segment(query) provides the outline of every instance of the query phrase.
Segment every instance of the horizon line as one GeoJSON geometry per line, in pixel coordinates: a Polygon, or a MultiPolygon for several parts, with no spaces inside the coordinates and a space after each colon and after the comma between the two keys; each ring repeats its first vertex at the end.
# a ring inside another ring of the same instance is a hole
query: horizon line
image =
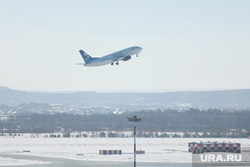
{"type": "Polygon", "coordinates": [[[0,88],[3,88],[11,90],[28,92],[43,93],[75,93],[86,92],[105,93],[162,93],[181,92],[200,92],[219,91],[225,91],[242,90],[249,90],[250,88],[219,88],[211,89],[213,88],[205,89],[142,89],[118,90],[80,90],[29,90],[13,89],[9,87],[5,86],[0,86],[0,88]]]}

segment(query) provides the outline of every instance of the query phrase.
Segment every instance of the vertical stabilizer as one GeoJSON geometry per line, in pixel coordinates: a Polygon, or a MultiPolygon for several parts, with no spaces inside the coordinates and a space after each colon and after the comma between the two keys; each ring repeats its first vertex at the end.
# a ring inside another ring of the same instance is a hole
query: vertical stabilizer
{"type": "Polygon", "coordinates": [[[87,54],[87,53],[82,50],[79,51],[85,63],[89,63],[93,58],[87,54]]]}

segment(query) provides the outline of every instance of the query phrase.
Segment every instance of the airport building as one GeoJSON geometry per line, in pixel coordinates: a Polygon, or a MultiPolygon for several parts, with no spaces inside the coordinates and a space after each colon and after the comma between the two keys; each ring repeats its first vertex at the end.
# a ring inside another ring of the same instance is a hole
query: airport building
{"type": "Polygon", "coordinates": [[[224,143],[212,142],[205,142],[207,143],[200,142],[202,143],[190,142],[192,143],[188,143],[188,152],[191,152],[193,154],[198,154],[210,152],[225,152],[236,153],[240,153],[241,151],[240,143],[230,143],[222,142],[224,143]]]}

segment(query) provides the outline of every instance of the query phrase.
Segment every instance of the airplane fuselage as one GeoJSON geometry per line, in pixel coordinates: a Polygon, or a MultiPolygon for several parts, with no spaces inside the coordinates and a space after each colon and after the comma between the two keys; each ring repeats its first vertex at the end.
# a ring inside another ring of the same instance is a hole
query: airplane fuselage
{"type": "Polygon", "coordinates": [[[135,46],[133,47],[132,47],[125,49],[119,51],[99,58],[92,57],[90,61],[85,62],[84,66],[90,67],[91,66],[100,66],[104,65],[109,64],[113,65],[114,63],[118,64],[119,61],[126,61],[130,59],[132,55],[138,55],[142,49],[143,48],[135,46]]]}

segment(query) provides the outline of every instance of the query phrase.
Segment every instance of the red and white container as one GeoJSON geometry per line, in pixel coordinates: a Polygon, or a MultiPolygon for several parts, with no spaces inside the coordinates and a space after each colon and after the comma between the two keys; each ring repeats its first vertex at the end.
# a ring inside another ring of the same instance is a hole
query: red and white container
{"type": "Polygon", "coordinates": [[[122,150],[99,150],[99,155],[121,155],[122,154],[122,150]]]}

